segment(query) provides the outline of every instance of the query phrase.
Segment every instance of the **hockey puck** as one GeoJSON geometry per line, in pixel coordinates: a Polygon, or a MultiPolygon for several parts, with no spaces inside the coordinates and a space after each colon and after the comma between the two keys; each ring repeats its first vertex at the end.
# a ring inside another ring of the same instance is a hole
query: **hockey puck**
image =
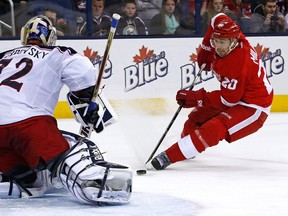
{"type": "Polygon", "coordinates": [[[137,175],[144,175],[148,172],[145,170],[138,170],[136,171],[137,175]]]}

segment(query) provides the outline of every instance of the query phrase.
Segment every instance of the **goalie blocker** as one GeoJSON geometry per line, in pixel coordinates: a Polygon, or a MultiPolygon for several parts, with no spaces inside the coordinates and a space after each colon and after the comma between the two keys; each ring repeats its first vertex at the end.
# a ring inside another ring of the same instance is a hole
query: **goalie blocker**
{"type": "Polygon", "coordinates": [[[37,176],[36,180],[29,184],[22,179],[27,179],[32,173],[26,171],[16,176],[3,177],[0,172],[0,199],[40,197],[52,190],[55,194],[55,188],[62,188],[63,186],[75,196],[80,202],[88,204],[112,203],[127,203],[129,202],[132,189],[132,179],[133,175],[131,169],[122,165],[105,161],[97,145],[91,141],[83,137],[66,131],[62,131],[63,135],[68,142],[70,147],[60,158],[47,169],[37,172],[37,176]],[[7,182],[10,177],[11,183],[7,182]]]}
{"type": "Polygon", "coordinates": [[[93,111],[88,110],[90,102],[91,102],[90,97],[77,96],[74,92],[69,92],[67,95],[67,99],[69,104],[70,110],[71,110],[76,121],[81,124],[80,134],[86,137],[90,137],[90,132],[91,134],[90,127],[98,133],[102,132],[106,126],[113,124],[117,121],[117,116],[111,105],[107,99],[102,93],[97,96],[96,101],[96,106],[93,111]]]}

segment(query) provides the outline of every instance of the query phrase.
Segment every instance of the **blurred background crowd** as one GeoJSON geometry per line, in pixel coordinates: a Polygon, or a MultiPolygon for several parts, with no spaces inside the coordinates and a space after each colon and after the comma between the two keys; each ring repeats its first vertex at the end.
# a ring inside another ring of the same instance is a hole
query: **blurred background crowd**
{"type": "Polygon", "coordinates": [[[199,36],[204,34],[208,27],[212,17],[221,12],[225,13],[234,20],[238,22],[241,28],[244,33],[260,33],[279,34],[288,32],[288,0],[180,0],[75,0],[0,0],[0,37],[8,37],[15,36],[19,37],[22,26],[32,17],[38,15],[45,15],[51,19],[57,30],[57,36],[62,37],[104,37],[108,34],[111,24],[111,17],[113,13],[119,13],[121,16],[116,35],[163,35],[199,36]]]}

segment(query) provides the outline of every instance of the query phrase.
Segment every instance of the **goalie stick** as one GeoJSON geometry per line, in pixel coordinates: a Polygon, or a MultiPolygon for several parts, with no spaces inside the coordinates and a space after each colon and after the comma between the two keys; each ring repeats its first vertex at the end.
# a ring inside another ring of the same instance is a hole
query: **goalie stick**
{"type": "MultiPolygon", "coordinates": [[[[90,110],[94,110],[97,108],[96,99],[98,95],[105,68],[106,62],[107,61],[110,49],[116,30],[120,17],[120,15],[115,13],[112,17],[112,22],[108,37],[107,44],[106,42],[106,47],[104,52],[103,59],[101,63],[98,76],[92,98],[88,108],[88,112],[90,110]]],[[[79,133],[84,136],[88,138],[90,138],[91,134],[93,130],[93,126],[91,125],[86,126],[82,125],[81,125],[79,133]]]]}
{"type": "MultiPolygon", "coordinates": [[[[152,152],[145,164],[146,164],[151,160],[163,141],[167,134],[174,122],[181,110],[184,104],[184,100],[183,103],[180,105],[179,106],[168,126],[165,131],[161,137],[159,141],[152,152]]],[[[205,63],[203,64],[202,64],[200,69],[198,73],[196,75],[189,89],[189,90],[193,90],[193,89],[196,84],[198,77],[200,77],[201,74],[206,65],[205,63]]]]}

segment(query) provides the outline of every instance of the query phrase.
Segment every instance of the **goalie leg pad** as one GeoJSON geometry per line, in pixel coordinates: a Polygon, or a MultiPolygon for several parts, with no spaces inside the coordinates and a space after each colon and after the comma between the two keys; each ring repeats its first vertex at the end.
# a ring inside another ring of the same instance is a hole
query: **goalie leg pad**
{"type": "Polygon", "coordinates": [[[56,188],[51,184],[50,179],[50,171],[48,169],[37,172],[37,176],[36,180],[32,183],[26,186],[23,182],[19,181],[12,180],[8,178],[5,182],[0,182],[0,199],[11,199],[24,198],[28,198],[43,197],[46,192],[56,188]]]}
{"type": "Polygon", "coordinates": [[[67,189],[81,202],[90,204],[109,203],[127,203],[129,202],[132,189],[132,179],[133,175],[131,170],[125,166],[105,161],[97,145],[89,140],[75,134],[61,131],[62,133],[71,146],[72,146],[70,151],[63,159],[62,157],[57,169],[57,175],[64,186],[67,189]]]}

